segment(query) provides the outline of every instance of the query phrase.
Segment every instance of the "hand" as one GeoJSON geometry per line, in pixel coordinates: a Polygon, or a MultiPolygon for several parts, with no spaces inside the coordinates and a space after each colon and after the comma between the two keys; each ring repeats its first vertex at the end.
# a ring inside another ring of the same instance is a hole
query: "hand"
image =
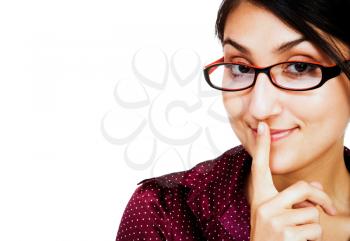
{"type": "Polygon", "coordinates": [[[274,185],[269,163],[270,147],[270,130],[266,123],[261,122],[258,126],[262,125],[264,130],[262,134],[257,134],[257,144],[251,168],[252,182],[251,222],[251,240],[256,241],[302,241],[311,240],[318,241],[322,240],[322,229],[319,221],[320,211],[316,206],[320,206],[322,210],[330,215],[335,215],[335,209],[330,198],[323,190],[321,184],[316,182],[310,183],[304,181],[300,181],[279,192],[274,185]]]}

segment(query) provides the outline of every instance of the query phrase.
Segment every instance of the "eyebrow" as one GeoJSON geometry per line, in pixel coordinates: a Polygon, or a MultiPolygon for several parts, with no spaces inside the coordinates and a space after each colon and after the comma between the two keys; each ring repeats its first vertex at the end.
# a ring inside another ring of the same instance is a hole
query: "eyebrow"
{"type": "MultiPolygon", "coordinates": [[[[280,45],[272,51],[275,53],[281,53],[286,51],[301,43],[302,42],[307,41],[307,39],[303,37],[301,38],[300,38],[290,41],[280,44],[280,45]]],[[[245,54],[251,55],[251,54],[250,50],[246,47],[233,40],[229,38],[226,38],[223,42],[223,46],[227,44],[231,45],[232,46],[241,52],[245,54]]]]}

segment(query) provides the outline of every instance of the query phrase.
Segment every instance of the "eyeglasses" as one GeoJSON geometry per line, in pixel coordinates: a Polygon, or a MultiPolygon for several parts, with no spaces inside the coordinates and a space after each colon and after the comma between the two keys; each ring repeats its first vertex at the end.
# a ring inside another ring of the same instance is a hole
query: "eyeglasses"
{"type": "MultiPolygon", "coordinates": [[[[222,58],[208,65],[204,69],[204,75],[207,82],[210,86],[216,89],[226,91],[238,91],[247,89],[255,85],[258,74],[265,73],[269,78],[272,84],[277,87],[282,89],[296,91],[303,91],[315,89],[320,87],[329,80],[339,75],[342,71],[338,65],[326,67],[316,63],[293,61],[279,63],[263,68],[255,67],[247,64],[235,63],[225,63],[223,58],[222,58]]],[[[350,63],[348,59],[345,63],[350,63]]]]}

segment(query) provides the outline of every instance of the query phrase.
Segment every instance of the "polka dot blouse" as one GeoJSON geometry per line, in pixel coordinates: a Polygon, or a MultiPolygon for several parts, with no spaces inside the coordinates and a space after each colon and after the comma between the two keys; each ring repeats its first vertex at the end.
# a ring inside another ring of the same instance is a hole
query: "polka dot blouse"
{"type": "MultiPolygon", "coordinates": [[[[215,159],[202,162],[188,171],[173,173],[154,178],[143,180],[132,196],[123,214],[117,235],[116,241],[158,240],[165,241],[184,241],[215,240],[226,241],[231,240],[248,241],[250,232],[250,207],[245,194],[245,185],[250,169],[252,158],[241,145],[227,151],[215,159]]],[[[350,173],[350,150],[344,147],[344,155],[347,167],[350,173]]]]}

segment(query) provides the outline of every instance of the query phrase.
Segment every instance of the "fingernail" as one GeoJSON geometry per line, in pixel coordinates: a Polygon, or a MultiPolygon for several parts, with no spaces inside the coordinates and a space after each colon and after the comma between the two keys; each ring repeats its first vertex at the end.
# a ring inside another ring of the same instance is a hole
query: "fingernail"
{"type": "Polygon", "coordinates": [[[258,133],[259,135],[263,135],[265,130],[265,126],[263,122],[259,122],[258,127],[258,133]]]}
{"type": "Polygon", "coordinates": [[[310,182],[311,185],[321,190],[323,190],[323,185],[319,182],[313,181],[315,182],[310,182]]]}

